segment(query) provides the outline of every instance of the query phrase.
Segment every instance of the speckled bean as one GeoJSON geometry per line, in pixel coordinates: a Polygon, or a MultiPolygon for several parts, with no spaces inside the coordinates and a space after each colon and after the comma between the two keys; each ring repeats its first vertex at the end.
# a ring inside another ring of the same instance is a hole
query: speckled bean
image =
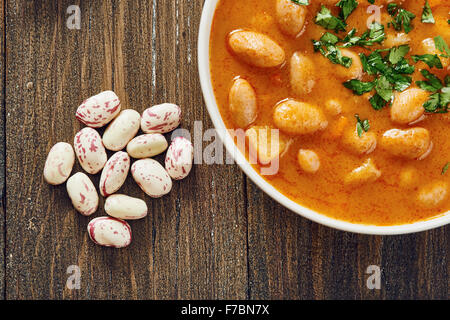
{"type": "Polygon", "coordinates": [[[116,94],[112,91],[105,91],[94,96],[89,98],[82,103],[78,108],[76,112],[76,118],[87,126],[95,128],[103,127],[105,125],[115,118],[120,111],[121,107],[120,101],[116,94]]]}
{"type": "Polygon", "coordinates": [[[111,216],[119,219],[128,220],[135,220],[143,218],[147,216],[148,210],[146,203],[140,199],[121,194],[115,194],[110,196],[106,199],[104,208],[106,213],[111,216]]]}
{"type": "Polygon", "coordinates": [[[102,170],[107,160],[107,155],[100,136],[98,132],[92,128],[86,127],[77,133],[74,139],[74,144],[75,152],[80,163],[83,169],[90,174],[95,174],[102,170]]]}
{"type": "Polygon", "coordinates": [[[167,152],[165,162],[165,166],[168,173],[174,180],[179,180],[183,179],[188,176],[192,168],[193,156],[193,146],[191,142],[187,139],[183,137],[176,137],[172,142],[167,152]]]}
{"type": "Polygon", "coordinates": [[[95,187],[92,182],[87,175],[81,172],[79,172],[74,175],[68,179],[66,186],[68,194],[70,198],[75,209],[85,216],[90,216],[97,210],[98,206],[99,198],[95,187]]]}
{"type": "Polygon", "coordinates": [[[172,181],[170,177],[162,165],[158,162],[152,159],[143,159],[137,161],[132,165],[131,170],[133,178],[140,187],[145,193],[151,197],[156,198],[162,197],[171,191],[172,187],[172,181]]]}
{"type": "Polygon", "coordinates": [[[108,196],[114,193],[121,188],[125,181],[127,177],[129,171],[130,165],[130,159],[129,155],[125,152],[119,151],[112,156],[107,162],[102,172],[100,180],[100,192],[102,196],[108,196]]]}
{"type": "Polygon", "coordinates": [[[120,248],[126,247],[131,243],[132,239],[132,233],[131,228],[128,223],[122,220],[110,217],[101,217],[94,219],[88,224],[87,228],[90,239],[96,244],[107,247],[120,248]]]}
{"type": "Polygon", "coordinates": [[[106,149],[113,151],[117,151],[121,150],[126,147],[130,140],[134,138],[138,131],[140,127],[140,122],[141,118],[139,113],[134,110],[128,109],[122,111],[111,123],[104,132],[102,141],[106,149]]]}
{"type": "Polygon", "coordinates": [[[144,133],[166,133],[174,130],[180,125],[181,121],[181,116],[182,112],[180,107],[174,104],[164,103],[165,104],[156,105],[145,110],[143,113],[141,120],[141,128],[144,133]]]}
{"type": "Polygon", "coordinates": [[[69,177],[73,167],[75,160],[75,155],[72,147],[69,143],[59,142],[52,147],[48,155],[45,163],[44,172],[44,178],[47,183],[54,185],[58,185],[64,183],[69,177]]]}
{"type": "Polygon", "coordinates": [[[162,134],[147,134],[141,135],[135,138],[128,143],[127,147],[127,151],[130,156],[137,159],[140,159],[152,157],[162,153],[168,148],[168,142],[162,134]]]}

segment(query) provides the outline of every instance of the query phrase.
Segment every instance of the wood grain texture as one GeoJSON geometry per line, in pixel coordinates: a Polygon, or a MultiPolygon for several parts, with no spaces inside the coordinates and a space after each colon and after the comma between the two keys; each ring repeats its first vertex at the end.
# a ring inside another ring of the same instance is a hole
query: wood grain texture
{"type": "Polygon", "coordinates": [[[298,216],[284,208],[265,195],[252,183],[248,180],[248,208],[249,252],[250,298],[255,299],[440,299],[448,299],[449,251],[448,237],[450,231],[449,226],[426,232],[410,235],[384,237],[353,234],[334,230],[318,225],[298,216]],[[382,275],[381,290],[369,290],[366,284],[368,278],[367,269],[370,265],[380,266],[382,275]]]}
{"type": "Polygon", "coordinates": [[[4,15],[5,4],[3,0],[0,0],[0,52],[1,50],[0,59],[0,132],[0,204],[0,253],[2,257],[0,260],[0,300],[5,299],[5,285],[6,281],[5,276],[5,236],[6,238],[5,229],[5,191],[6,187],[5,182],[5,123],[5,83],[4,79],[5,73],[5,54],[4,50],[5,42],[5,13],[4,15]]]}
{"type": "MultiPolygon", "coordinates": [[[[134,1],[93,1],[80,3],[82,14],[82,30],[69,30],[65,25],[67,7],[74,3],[69,1],[43,2],[10,1],[8,5],[8,44],[8,58],[7,139],[8,195],[7,205],[8,239],[7,298],[127,299],[148,298],[154,299],[183,298],[245,298],[247,291],[246,228],[242,173],[234,166],[197,166],[187,180],[176,182],[170,196],[155,200],[146,198],[150,213],[147,219],[130,223],[134,233],[133,245],[124,250],[103,249],[89,242],[85,229],[89,220],[74,211],[66,195],[64,186],[52,187],[43,183],[42,170],[46,155],[51,146],[58,141],[70,142],[81,127],[73,115],[81,100],[104,89],[114,89],[122,100],[124,108],[133,108],[141,112],[154,104],[169,101],[179,103],[185,112],[182,127],[192,131],[195,120],[207,119],[198,82],[195,45],[202,2],[134,1]],[[69,265],[79,265],[83,283],[80,291],[65,288],[69,265]],[[29,82],[33,83],[32,89],[26,89],[29,82]],[[229,184],[220,183],[229,178],[229,184]]],[[[145,197],[130,177],[122,192],[145,197]]],[[[211,124],[205,121],[202,126],[209,128],[211,124]]],[[[102,209],[96,215],[105,215],[102,209]]]]}
{"type": "MultiPolygon", "coordinates": [[[[0,250],[6,225],[6,246],[0,264],[0,294],[8,299],[333,299],[448,298],[449,252],[449,227],[415,235],[392,237],[371,237],[331,230],[297,216],[274,202],[249,181],[235,165],[196,165],[188,179],[174,183],[173,192],[161,199],[151,199],[145,196],[129,177],[121,192],[145,198],[149,208],[149,216],[144,220],[131,222],[134,238],[131,247],[121,250],[107,249],[94,245],[85,231],[89,220],[75,212],[66,194],[65,186],[51,187],[43,181],[42,172],[47,152],[58,141],[72,142],[74,134],[83,127],[74,117],[75,110],[83,99],[106,89],[114,89],[125,107],[141,111],[155,104],[166,102],[178,103],[184,112],[183,127],[193,134],[200,125],[204,130],[212,127],[203,102],[197,72],[197,34],[203,1],[182,0],[84,1],[77,0],[35,1],[7,0],[5,12],[1,11],[0,34],[6,33],[6,51],[0,57],[0,71],[6,73],[6,85],[0,75],[1,98],[1,110],[7,122],[0,124],[6,139],[6,193],[5,214],[0,216],[0,250]],[[368,290],[366,269],[370,264],[382,267],[382,290],[368,290]],[[81,30],[71,30],[66,27],[67,7],[77,3],[81,9],[81,30]],[[72,265],[80,266],[82,288],[74,290],[66,288],[67,268],[72,265]]],[[[197,157],[211,141],[203,140],[200,132],[200,142],[196,144],[197,157]]],[[[94,216],[105,215],[101,208],[94,216]]],[[[100,181],[98,175],[93,178],[95,185],[100,181]]],[[[0,158],[0,182],[3,171],[0,158]]],[[[77,163],[74,172],[82,170],[77,163]]]]}

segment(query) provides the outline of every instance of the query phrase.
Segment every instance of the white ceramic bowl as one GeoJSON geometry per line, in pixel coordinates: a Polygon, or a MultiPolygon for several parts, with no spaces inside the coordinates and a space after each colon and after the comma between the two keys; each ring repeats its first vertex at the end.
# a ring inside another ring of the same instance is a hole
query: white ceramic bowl
{"type": "Polygon", "coordinates": [[[219,111],[215,98],[212,86],[210,74],[209,44],[212,22],[216,6],[219,0],[206,0],[203,9],[199,31],[198,48],[198,61],[201,86],[208,111],[219,136],[230,154],[234,156],[236,162],[253,182],[266,193],[275,200],[287,208],[304,217],[316,222],[336,229],[364,234],[385,235],[403,234],[423,231],[442,226],[450,223],[450,212],[432,219],[409,224],[390,226],[381,226],[357,224],[347,222],[334,219],[304,207],[288,198],[263,179],[247,161],[242,153],[238,151],[230,135],[226,132],[226,128],[219,111]]]}

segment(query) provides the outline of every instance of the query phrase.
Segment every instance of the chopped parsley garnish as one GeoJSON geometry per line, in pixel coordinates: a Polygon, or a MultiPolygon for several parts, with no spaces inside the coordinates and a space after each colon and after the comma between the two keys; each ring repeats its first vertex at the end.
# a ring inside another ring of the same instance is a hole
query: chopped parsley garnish
{"type": "Polygon", "coordinates": [[[429,6],[428,0],[426,0],[424,5],[421,19],[422,23],[429,23],[434,24],[435,22],[430,5],[429,6]]]}
{"type": "Polygon", "coordinates": [[[360,137],[362,136],[364,132],[368,132],[370,128],[370,124],[369,120],[361,120],[358,114],[355,114],[355,117],[357,121],[356,126],[358,136],[360,137]]]}
{"type": "Polygon", "coordinates": [[[391,64],[395,64],[399,63],[410,50],[410,47],[407,45],[402,45],[398,47],[393,47],[389,52],[389,61],[391,64]]]}
{"type": "Polygon", "coordinates": [[[313,40],[314,51],[321,53],[333,63],[341,65],[348,68],[352,65],[352,59],[348,57],[343,56],[339,48],[346,48],[356,46],[366,47],[382,42],[385,38],[384,26],[374,22],[368,30],[360,36],[355,35],[358,30],[353,29],[342,39],[335,35],[329,32],[325,32],[319,41],[313,40]]]}
{"type": "Polygon", "coordinates": [[[381,110],[388,102],[392,102],[394,95],[394,90],[401,92],[405,90],[411,85],[412,79],[408,75],[414,73],[415,67],[409,64],[405,57],[410,49],[408,45],[403,45],[398,47],[394,47],[390,49],[376,50],[368,55],[361,53],[360,56],[364,71],[376,78],[373,81],[365,82],[355,79],[344,82],[344,86],[359,95],[370,92],[375,88],[375,94],[369,100],[372,106],[376,110],[381,110]],[[382,53],[387,51],[383,57],[382,53]]]}
{"type": "Polygon", "coordinates": [[[353,92],[357,95],[361,95],[365,93],[369,92],[373,90],[375,86],[375,82],[374,81],[370,82],[364,82],[357,79],[353,79],[346,82],[344,82],[344,86],[349,89],[354,91],[353,92]]]}
{"type": "Polygon", "coordinates": [[[432,92],[435,92],[443,88],[443,85],[440,79],[438,78],[433,74],[428,71],[428,70],[424,69],[420,70],[421,74],[429,81],[416,81],[416,83],[421,89],[432,92]]]}
{"type": "Polygon", "coordinates": [[[371,4],[374,4],[375,2],[375,0],[369,0],[367,1],[371,4]]]}
{"type": "Polygon", "coordinates": [[[298,5],[309,5],[309,0],[290,0],[294,3],[298,5]]]}
{"type": "Polygon", "coordinates": [[[355,0],[341,0],[335,5],[341,8],[340,16],[345,22],[347,19],[353,11],[357,8],[358,4],[359,3],[355,0]]]}
{"type": "Polygon", "coordinates": [[[357,31],[356,29],[352,29],[346,36],[345,38],[340,41],[344,43],[342,46],[343,47],[362,46],[360,47],[372,46],[377,43],[381,43],[385,38],[385,34],[384,25],[374,22],[376,23],[371,24],[370,28],[360,36],[355,35],[357,31]]]}
{"type": "Polygon", "coordinates": [[[322,5],[321,9],[318,13],[315,19],[315,23],[329,30],[334,30],[335,32],[344,31],[347,25],[344,21],[339,18],[332,15],[330,10],[326,7],[322,5]]]}
{"type": "Polygon", "coordinates": [[[428,65],[431,68],[435,67],[435,68],[439,69],[443,69],[443,66],[440,59],[437,54],[426,54],[422,55],[413,55],[412,58],[414,62],[422,61],[428,65]]]}
{"type": "Polygon", "coordinates": [[[450,167],[450,162],[447,162],[442,169],[441,174],[444,175],[445,175],[446,171],[447,172],[450,167]]]}
{"type": "Polygon", "coordinates": [[[337,43],[333,37],[336,37],[332,34],[327,32],[322,37],[320,41],[313,40],[313,44],[315,52],[319,51],[324,57],[328,58],[331,62],[335,64],[339,64],[347,68],[349,68],[352,64],[352,59],[348,57],[342,55],[341,51],[339,49],[335,44],[337,43]]]}
{"type": "Polygon", "coordinates": [[[403,26],[404,32],[409,33],[413,28],[411,24],[412,20],[416,17],[415,16],[414,14],[400,7],[396,4],[392,3],[388,5],[388,12],[393,18],[389,24],[388,22],[388,26],[393,26],[393,28],[397,31],[401,31],[403,26]]]}
{"type": "Polygon", "coordinates": [[[434,42],[437,49],[442,52],[441,57],[448,58],[450,57],[450,49],[446,42],[445,41],[441,36],[438,36],[434,38],[434,42]]]}
{"type": "Polygon", "coordinates": [[[429,81],[416,81],[416,83],[421,89],[432,92],[427,102],[425,102],[423,106],[426,112],[431,113],[448,113],[448,106],[450,103],[450,77],[448,74],[446,77],[443,84],[441,80],[433,74],[426,70],[420,70],[421,74],[429,81]]]}

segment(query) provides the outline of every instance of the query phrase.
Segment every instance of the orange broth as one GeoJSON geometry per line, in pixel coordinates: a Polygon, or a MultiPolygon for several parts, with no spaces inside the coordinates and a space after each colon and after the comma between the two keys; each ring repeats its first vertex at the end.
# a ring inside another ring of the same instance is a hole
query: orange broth
{"type": "MultiPolygon", "coordinates": [[[[336,117],[326,115],[329,125],[326,130],[309,135],[291,136],[293,142],[280,160],[280,170],[275,176],[262,176],[279,191],[295,202],[331,217],[348,222],[386,226],[410,223],[431,218],[450,210],[450,196],[435,208],[425,208],[417,204],[416,195],[421,187],[433,181],[444,181],[450,184],[450,171],[443,175],[442,168],[450,159],[450,146],[449,123],[443,115],[431,115],[416,125],[430,130],[434,147],[430,155],[421,161],[393,157],[378,147],[370,155],[383,175],[377,181],[354,188],[343,185],[343,177],[364,162],[369,156],[354,155],[343,148],[340,138],[334,138],[330,132],[341,116],[346,117],[350,125],[356,125],[355,114],[359,114],[362,119],[370,119],[370,131],[376,133],[378,140],[387,129],[406,129],[411,126],[394,124],[390,119],[388,105],[379,111],[373,109],[367,99],[372,95],[357,96],[343,86],[342,81],[334,75],[334,70],[344,67],[333,64],[319,53],[314,52],[311,39],[319,40],[322,34],[327,31],[335,33],[314,23],[314,18],[320,9],[321,2],[312,0],[308,10],[305,29],[301,35],[295,38],[283,34],[277,25],[274,0],[221,0],[218,4],[213,22],[210,43],[211,76],[217,103],[227,128],[235,128],[228,106],[228,94],[234,78],[241,77],[249,81],[255,90],[258,104],[258,117],[252,125],[267,125],[274,126],[272,117],[273,111],[278,102],[290,98],[309,103],[324,109],[324,103],[329,99],[336,99],[344,103],[342,114],[336,117]],[[239,60],[227,47],[227,37],[233,31],[240,29],[251,30],[265,34],[278,43],[286,52],[286,63],[277,68],[267,69],[253,67],[239,60]],[[295,96],[290,88],[289,71],[289,58],[298,50],[311,58],[319,71],[318,80],[310,95],[295,96]],[[314,174],[303,173],[298,164],[297,155],[299,148],[314,150],[319,156],[321,164],[320,170],[314,174]],[[402,188],[399,183],[399,174],[405,167],[417,169],[418,178],[412,187],[402,188]]],[[[448,23],[450,7],[443,1],[432,7],[436,24],[425,24],[420,21],[424,1],[405,1],[401,6],[417,15],[412,23],[414,28],[409,34],[411,51],[406,58],[416,67],[411,87],[415,87],[415,81],[424,80],[419,70],[428,68],[423,62],[413,63],[410,54],[423,54],[421,40],[441,35],[449,44],[450,36],[448,23]]],[[[355,26],[358,36],[367,30],[366,22],[369,15],[366,11],[369,5],[368,1],[359,0],[359,5],[347,20],[347,30],[338,34],[341,38],[355,26]]],[[[382,10],[382,22],[385,26],[386,35],[397,31],[385,25],[390,19],[385,6],[382,10]]],[[[349,48],[354,52],[367,54],[375,49],[385,47],[377,45],[368,50],[358,47],[349,48]]],[[[449,69],[438,70],[433,67],[432,72],[443,80],[449,69]]],[[[337,17],[340,8],[327,5],[337,17]]]]}

